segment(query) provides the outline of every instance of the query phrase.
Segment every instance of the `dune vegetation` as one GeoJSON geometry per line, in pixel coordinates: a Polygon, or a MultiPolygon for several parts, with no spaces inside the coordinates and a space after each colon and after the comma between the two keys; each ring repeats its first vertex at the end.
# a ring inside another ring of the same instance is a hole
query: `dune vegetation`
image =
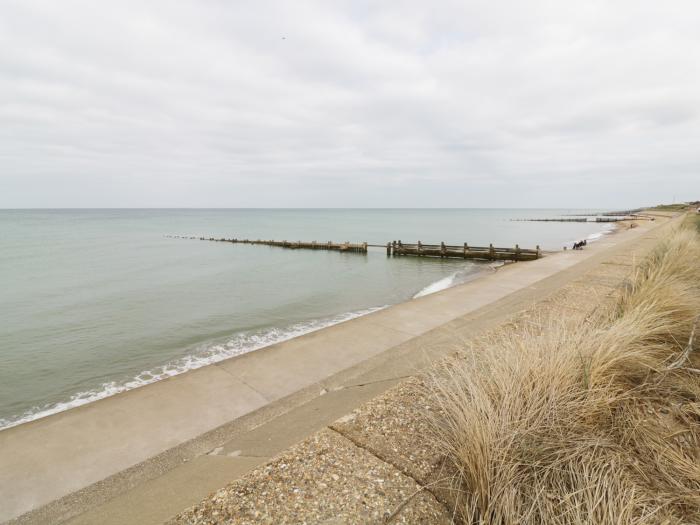
{"type": "Polygon", "coordinates": [[[688,209],[688,204],[682,203],[675,204],[660,204],[650,209],[660,211],[669,211],[680,212],[684,211],[688,209]]]}
{"type": "Polygon", "coordinates": [[[689,213],[686,220],[686,224],[691,228],[695,228],[700,234],[700,212],[695,212],[697,213],[689,213]]]}
{"type": "Polygon", "coordinates": [[[434,371],[428,382],[428,390],[442,409],[432,423],[438,444],[456,472],[453,486],[455,512],[463,523],[503,524],[518,523],[547,524],[700,523],[700,336],[700,234],[691,218],[663,241],[640,263],[617,298],[593,315],[569,318],[550,317],[490,336],[486,342],[463,352],[434,371]]]}

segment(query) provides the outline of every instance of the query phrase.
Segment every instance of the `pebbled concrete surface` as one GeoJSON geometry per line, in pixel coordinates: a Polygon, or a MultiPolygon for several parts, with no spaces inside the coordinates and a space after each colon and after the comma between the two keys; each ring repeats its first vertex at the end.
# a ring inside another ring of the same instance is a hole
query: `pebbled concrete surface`
{"type": "Polygon", "coordinates": [[[391,523],[420,524],[451,524],[451,516],[432,495],[413,480],[332,430],[323,430],[287,451],[263,467],[256,469],[239,482],[235,482],[209,496],[204,501],[175,518],[171,523],[181,524],[266,523],[270,524],[329,523],[356,523],[375,524],[386,523],[391,516],[391,523]]]}

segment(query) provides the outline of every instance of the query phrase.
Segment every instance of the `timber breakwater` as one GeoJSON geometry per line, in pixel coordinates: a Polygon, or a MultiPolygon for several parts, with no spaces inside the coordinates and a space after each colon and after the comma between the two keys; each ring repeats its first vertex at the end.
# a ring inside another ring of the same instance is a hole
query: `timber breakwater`
{"type": "Polygon", "coordinates": [[[488,247],[470,246],[466,243],[459,245],[446,245],[443,241],[439,245],[423,244],[419,241],[415,244],[404,244],[400,241],[394,241],[386,247],[387,255],[402,256],[413,256],[468,259],[497,260],[525,261],[541,258],[541,251],[538,245],[535,249],[522,249],[516,244],[513,248],[494,247],[491,243],[488,247]]]}
{"type": "Polygon", "coordinates": [[[393,241],[385,244],[353,243],[348,242],[338,243],[330,241],[324,242],[310,241],[312,242],[296,241],[254,240],[244,239],[167,235],[166,237],[238,244],[261,245],[293,249],[325,250],[363,254],[368,254],[368,247],[385,248],[387,256],[408,256],[462,259],[470,259],[512,261],[525,261],[539,259],[542,255],[539,245],[534,249],[522,248],[517,244],[513,247],[495,247],[491,243],[488,247],[478,246],[470,246],[467,242],[460,245],[446,245],[443,241],[439,244],[423,244],[420,240],[415,244],[405,244],[400,241],[393,241]]]}
{"type": "Polygon", "coordinates": [[[591,218],[579,217],[545,218],[512,219],[511,220],[515,222],[571,222],[582,223],[593,222],[597,223],[618,222],[633,220],[654,220],[643,217],[610,217],[607,216],[603,217],[595,217],[591,218]]]}
{"type": "Polygon", "coordinates": [[[643,214],[626,212],[610,212],[603,214],[570,214],[563,216],[548,218],[529,218],[511,219],[511,221],[520,222],[574,222],[581,223],[592,222],[599,223],[644,220],[654,221],[655,217],[647,214],[643,214]]]}
{"type": "Polygon", "coordinates": [[[293,249],[325,250],[366,254],[368,250],[368,243],[349,243],[351,242],[338,243],[330,241],[324,242],[320,242],[314,241],[310,242],[296,241],[291,241],[259,240],[231,238],[197,237],[169,236],[165,237],[175,238],[192,239],[206,241],[231,243],[236,244],[261,245],[293,249]]]}

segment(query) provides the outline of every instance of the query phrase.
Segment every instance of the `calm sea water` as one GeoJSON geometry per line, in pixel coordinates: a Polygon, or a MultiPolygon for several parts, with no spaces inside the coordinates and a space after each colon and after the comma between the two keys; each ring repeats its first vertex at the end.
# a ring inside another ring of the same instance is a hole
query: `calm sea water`
{"type": "Polygon", "coordinates": [[[297,250],[174,239],[165,235],[190,235],[382,243],[392,240],[503,245],[556,249],[577,239],[598,237],[602,224],[511,222],[511,218],[546,217],[583,210],[408,210],[253,210],[0,210],[0,429],[75,406],[351,318],[474,278],[489,264],[450,260],[407,258],[388,259],[381,248],[366,255],[297,250]]]}

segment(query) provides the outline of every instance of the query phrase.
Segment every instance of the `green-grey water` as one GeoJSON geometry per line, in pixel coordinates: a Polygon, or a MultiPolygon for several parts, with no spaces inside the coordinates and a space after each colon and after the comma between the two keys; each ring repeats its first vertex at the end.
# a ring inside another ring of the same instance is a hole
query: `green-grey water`
{"type": "Polygon", "coordinates": [[[503,245],[555,249],[579,239],[597,237],[605,226],[592,223],[557,223],[513,222],[513,218],[548,217],[582,210],[378,209],[301,210],[224,209],[220,210],[0,210],[0,428],[36,418],[267,345],[471,279],[488,270],[488,264],[463,261],[414,258],[387,258],[382,248],[363,255],[184,240],[166,237],[173,235],[383,243],[392,240],[503,245]]]}

